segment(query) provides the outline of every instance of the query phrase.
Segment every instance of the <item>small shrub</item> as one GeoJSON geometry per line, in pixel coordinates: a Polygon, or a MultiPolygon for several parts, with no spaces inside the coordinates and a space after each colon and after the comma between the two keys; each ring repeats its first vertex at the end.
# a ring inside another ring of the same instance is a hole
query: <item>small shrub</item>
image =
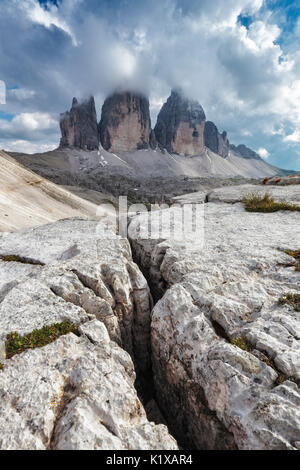
{"type": "Polygon", "coordinates": [[[43,328],[34,330],[30,333],[24,336],[20,336],[17,332],[13,332],[7,335],[5,346],[6,352],[6,357],[9,358],[26,350],[35,348],[42,347],[53,342],[61,336],[73,332],[74,334],[78,334],[78,330],[77,326],[67,321],[63,321],[65,322],[53,324],[49,326],[44,326],[43,328]]]}
{"type": "Polygon", "coordinates": [[[250,343],[246,338],[242,337],[237,337],[232,339],[231,340],[231,344],[232,344],[240,348],[241,349],[246,351],[249,352],[253,349],[251,344],[250,343]]]}
{"type": "Polygon", "coordinates": [[[279,299],[279,303],[282,305],[289,305],[293,307],[295,311],[299,311],[300,313],[300,294],[293,294],[289,293],[279,299]]]}
{"type": "Polygon", "coordinates": [[[258,212],[271,213],[282,210],[291,211],[300,211],[300,206],[283,201],[281,202],[276,202],[272,196],[268,193],[261,195],[257,193],[251,193],[245,197],[244,202],[245,207],[246,211],[251,212],[258,212]]]}
{"type": "Polygon", "coordinates": [[[1,362],[0,365],[0,371],[3,370],[4,366],[1,362]]]}

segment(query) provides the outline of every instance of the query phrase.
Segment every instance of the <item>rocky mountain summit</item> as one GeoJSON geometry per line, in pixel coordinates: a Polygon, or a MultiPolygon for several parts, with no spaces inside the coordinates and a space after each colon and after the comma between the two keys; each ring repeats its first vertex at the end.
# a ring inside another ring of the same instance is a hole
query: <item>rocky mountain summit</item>
{"type": "Polygon", "coordinates": [[[157,123],[154,130],[156,138],[160,145],[170,153],[175,153],[181,155],[189,156],[200,155],[204,149],[204,138],[205,114],[203,108],[198,102],[187,99],[180,90],[172,90],[171,95],[158,114],[157,123]]]}
{"type": "MultiPolygon", "coordinates": [[[[94,98],[92,97],[88,100],[79,104],[74,97],[71,110],[61,115],[60,125],[62,134],[60,148],[75,148],[85,150],[99,150],[99,143],[104,150],[114,154],[119,153],[132,153],[143,150],[154,150],[159,153],[161,159],[165,158],[167,154],[185,157],[201,157],[206,156],[208,150],[225,159],[237,157],[243,159],[263,161],[258,154],[244,145],[237,146],[230,144],[225,130],[220,134],[217,127],[212,121],[206,121],[205,113],[199,102],[186,97],[181,89],[174,89],[169,97],[160,110],[154,130],[152,130],[148,97],[130,91],[116,92],[109,96],[103,104],[100,122],[97,125],[97,119],[94,98]]],[[[239,166],[244,167],[241,161],[239,166]]],[[[261,176],[270,176],[263,173],[261,176]]]]}
{"type": "Polygon", "coordinates": [[[77,99],[73,98],[72,106],[70,111],[62,114],[60,121],[61,135],[60,148],[68,147],[73,147],[85,150],[94,150],[99,148],[99,140],[97,122],[97,118],[94,97],[90,97],[88,100],[78,103],[77,99]]]}
{"type": "Polygon", "coordinates": [[[103,105],[101,119],[99,125],[100,140],[104,149],[111,152],[118,152],[123,151],[130,152],[141,149],[144,149],[154,145],[154,138],[151,127],[151,123],[149,107],[149,102],[147,98],[143,96],[129,92],[116,93],[107,98],[103,105]]]}

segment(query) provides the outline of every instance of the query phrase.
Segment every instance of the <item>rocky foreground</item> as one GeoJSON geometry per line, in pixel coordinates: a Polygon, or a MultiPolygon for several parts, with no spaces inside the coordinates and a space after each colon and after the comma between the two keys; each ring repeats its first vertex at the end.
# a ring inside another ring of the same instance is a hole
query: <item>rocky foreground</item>
{"type": "MultiPolygon", "coordinates": [[[[293,306],[278,301],[288,293],[300,294],[300,272],[295,268],[296,260],[284,250],[300,250],[300,212],[248,213],[243,207],[241,194],[257,191],[257,186],[220,188],[211,192],[184,196],[178,201],[181,205],[190,201],[204,203],[204,246],[192,239],[179,240],[165,238],[146,240],[138,230],[148,224],[148,213],[140,214],[132,220],[129,229],[131,248],[127,240],[100,239],[101,223],[80,219],[72,219],[14,233],[3,233],[0,238],[0,333],[3,354],[6,337],[13,331],[23,336],[46,325],[67,321],[76,326],[76,333],[70,333],[41,348],[31,349],[0,361],[3,365],[0,375],[0,449],[177,449],[176,439],[185,449],[300,449],[300,316],[293,306]],[[149,411],[148,400],[160,408],[154,418],[149,411]]],[[[275,195],[283,190],[285,199],[300,204],[299,187],[268,188],[275,195]]],[[[173,226],[178,227],[179,208],[168,210],[174,215],[173,226]]],[[[158,220],[158,212],[151,216],[154,227],[158,220]]]]}

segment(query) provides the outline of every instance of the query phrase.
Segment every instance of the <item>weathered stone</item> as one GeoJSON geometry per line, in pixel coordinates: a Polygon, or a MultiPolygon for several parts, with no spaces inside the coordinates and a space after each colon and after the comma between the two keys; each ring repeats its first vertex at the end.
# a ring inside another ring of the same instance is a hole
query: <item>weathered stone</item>
{"type": "Polygon", "coordinates": [[[176,153],[182,155],[200,155],[204,150],[204,138],[205,114],[202,107],[198,102],[187,99],[180,90],[173,90],[167,101],[163,106],[158,116],[156,125],[154,130],[158,143],[170,153],[176,153]]]}
{"type": "Polygon", "coordinates": [[[292,203],[299,204],[300,200],[300,186],[296,185],[287,187],[275,186],[269,186],[266,188],[262,186],[246,184],[239,186],[234,186],[223,188],[218,188],[208,193],[207,197],[209,202],[218,202],[231,203],[242,202],[246,196],[254,193],[262,196],[268,193],[273,197],[275,201],[284,201],[292,203]]]}
{"type": "Polygon", "coordinates": [[[56,223],[0,236],[0,253],[21,255],[47,265],[45,267],[28,265],[27,270],[17,262],[0,262],[0,302],[0,338],[4,339],[7,333],[14,331],[24,334],[44,325],[68,320],[78,324],[88,320],[91,315],[104,322],[112,339],[129,352],[141,370],[148,370],[150,366],[150,324],[151,296],[145,278],[132,260],[130,246],[127,240],[118,238],[102,238],[98,231],[99,223],[93,221],[67,219],[56,223]]]}
{"type": "Polygon", "coordinates": [[[145,412],[134,389],[135,375],[132,362],[129,355],[110,340],[104,325],[96,320],[80,326],[80,338],[71,333],[62,337],[45,347],[27,351],[6,361],[4,369],[0,373],[0,430],[0,450],[41,450],[45,449],[68,450],[177,449],[176,442],[169,436],[166,426],[148,423],[145,412]]]}
{"type": "Polygon", "coordinates": [[[219,133],[217,128],[213,122],[207,121],[205,124],[204,136],[205,142],[205,146],[211,150],[215,153],[218,154],[224,158],[228,157],[229,151],[229,142],[227,138],[227,134],[225,131],[221,134],[219,133]]]}
{"type": "Polygon", "coordinates": [[[101,120],[99,124],[100,140],[104,149],[110,152],[131,152],[140,149],[144,149],[150,146],[155,146],[155,141],[151,129],[151,123],[149,107],[149,102],[147,98],[141,95],[129,92],[116,93],[106,99],[103,105],[101,120]]]}
{"type": "MultiPolygon", "coordinates": [[[[156,287],[157,296],[162,297],[154,307],[151,326],[152,356],[156,396],[175,435],[188,446],[203,449],[235,448],[244,449],[296,449],[300,434],[299,392],[300,374],[300,315],[288,305],[280,305],[278,299],[288,292],[300,294],[300,273],[294,269],[295,260],[283,251],[299,249],[300,231],[300,214],[290,212],[280,212],[269,214],[246,212],[241,204],[226,204],[221,201],[239,202],[246,187],[219,188],[209,195],[208,199],[214,201],[204,205],[205,238],[203,248],[192,241],[167,239],[143,240],[139,235],[139,229],[147,225],[147,214],[141,214],[132,221],[130,233],[133,250],[150,283],[156,287]],[[247,350],[243,350],[231,342],[237,337],[250,344],[247,350]]],[[[294,202],[296,186],[275,189],[285,191],[285,200],[294,202]]],[[[181,216],[171,209],[175,217],[173,225],[177,229],[181,216]]],[[[154,226],[159,220],[156,213],[150,218],[154,226]]],[[[203,195],[199,192],[199,202],[203,202],[203,195]]]]}
{"type": "Polygon", "coordinates": [[[251,159],[262,160],[260,156],[255,152],[254,151],[243,144],[236,146],[232,144],[230,144],[230,149],[237,155],[246,159],[251,159]]]}
{"type": "Polygon", "coordinates": [[[78,103],[77,99],[73,98],[71,111],[61,114],[60,126],[62,135],[60,143],[60,148],[69,147],[73,147],[85,150],[94,150],[99,148],[99,140],[96,111],[94,97],[90,97],[88,100],[78,103]]]}

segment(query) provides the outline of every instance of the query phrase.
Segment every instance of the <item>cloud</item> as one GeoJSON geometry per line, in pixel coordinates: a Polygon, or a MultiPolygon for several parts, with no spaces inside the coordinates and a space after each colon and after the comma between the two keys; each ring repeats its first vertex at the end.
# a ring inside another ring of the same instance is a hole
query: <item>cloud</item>
{"type": "Polygon", "coordinates": [[[300,130],[296,130],[291,134],[284,137],[284,141],[287,142],[296,143],[300,143],[300,130]]]}
{"type": "Polygon", "coordinates": [[[213,120],[220,129],[226,129],[232,142],[236,144],[243,143],[253,148],[269,149],[269,161],[280,166],[293,168],[298,162],[299,142],[296,138],[300,123],[300,49],[297,34],[300,22],[296,22],[293,30],[285,32],[285,11],[274,6],[276,2],[264,2],[260,0],[178,0],[125,0],[61,0],[57,6],[50,2],[44,7],[36,0],[1,0],[0,44],[5,43],[5,48],[0,48],[1,77],[9,87],[7,105],[0,107],[0,111],[23,116],[14,120],[9,129],[0,126],[0,140],[17,139],[17,130],[22,134],[18,138],[34,142],[43,135],[47,143],[50,135],[58,142],[58,127],[54,133],[54,122],[58,123],[58,114],[69,108],[73,96],[81,98],[91,93],[95,94],[98,116],[104,97],[118,87],[133,89],[150,95],[151,112],[154,123],[162,102],[167,98],[171,87],[180,85],[189,96],[199,100],[205,109],[208,119],[213,120]],[[35,113],[52,116],[50,120],[44,120],[50,127],[33,130],[35,113]],[[249,18],[249,27],[244,26],[239,19],[243,15],[249,18]],[[288,36],[289,40],[284,42],[282,38],[288,36]]]}
{"type": "Polygon", "coordinates": [[[267,150],[267,149],[261,147],[257,152],[259,156],[260,156],[264,159],[268,159],[270,155],[270,154],[267,150]]]}

